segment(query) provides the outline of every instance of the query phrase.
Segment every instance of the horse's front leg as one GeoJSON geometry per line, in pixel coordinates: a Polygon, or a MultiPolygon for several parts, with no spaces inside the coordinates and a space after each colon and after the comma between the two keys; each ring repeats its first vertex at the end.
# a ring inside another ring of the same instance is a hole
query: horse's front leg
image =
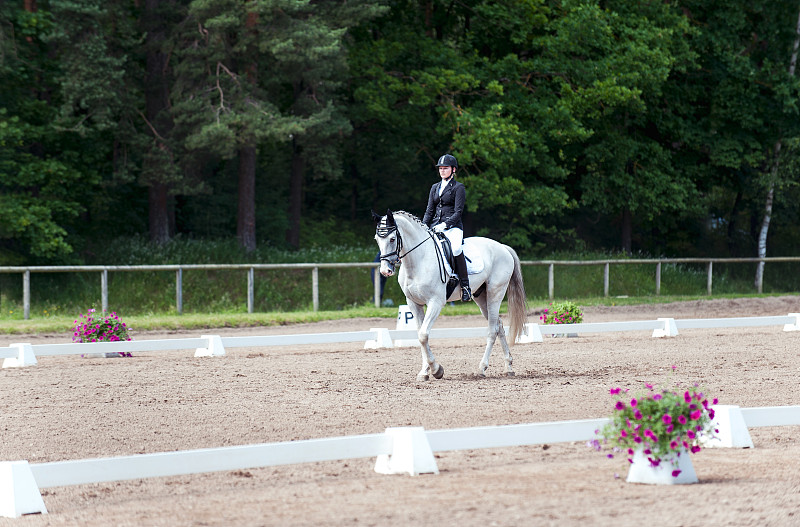
{"type": "Polygon", "coordinates": [[[418,339],[420,343],[422,358],[422,367],[417,376],[417,381],[426,381],[430,379],[430,375],[437,379],[441,379],[444,374],[444,369],[441,365],[437,363],[429,345],[429,337],[431,329],[443,306],[443,302],[430,302],[424,314],[424,320],[422,317],[423,309],[421,304],[408,303],[417,320],[423,320],[418,329],[418,339]]]}

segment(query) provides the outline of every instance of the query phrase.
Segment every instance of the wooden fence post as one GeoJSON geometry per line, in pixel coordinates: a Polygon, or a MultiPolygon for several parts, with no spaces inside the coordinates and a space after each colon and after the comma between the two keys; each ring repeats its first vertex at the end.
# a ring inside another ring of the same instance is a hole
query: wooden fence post
{"type": "Polygon", "coordinates": [[[183,312],[182,286],[182,268],[179,267],[176,271],[176,308],[177,314],[181,315],[183,312]]]}
{"type": "Polygon", "coordinates": [[[316,312],[319,310],[319,268],[315,266],[312,270],[312,295],[313,311],[316,312]]]}
{"type": "Polygon", "coordinates": [[[710,295],[712,294],[712,278],[713,262],[709,260],[707,268],[707,294],[710,295]]]}
{"type": "Polygon", "coordinates": [[[30,270],[25,270],[23,274],[23,311],[24,319],[27,320],[30,318],[30,305],[31,301],[30,296],[30,270]]]}
{"type": "Polygon", "coordinates": [[[373,286],[374,304],[376,308],[381,306],[380,289],[381,275],[379,271],[380,263],[372,270],[373,282],[373,286]]]}
{"type": "Polygon", "coordinates": [[[101,272],[101,309],[103,314],[107,313],[108,307],[108,270],[104,268],[101,272]]]}
{"type": "Polygon", "coordinates": [[[248,272],[247,291],[247,299],[248,313],[254,313],[254,268],[250,267],[248,272]]]}
{"type": "Polygon", "coordinates": [[[661,275],[662,265],[659,261],[656,265],[656,283],[655,292],[656,296],[660,296],[661,282],[661,275]]]}

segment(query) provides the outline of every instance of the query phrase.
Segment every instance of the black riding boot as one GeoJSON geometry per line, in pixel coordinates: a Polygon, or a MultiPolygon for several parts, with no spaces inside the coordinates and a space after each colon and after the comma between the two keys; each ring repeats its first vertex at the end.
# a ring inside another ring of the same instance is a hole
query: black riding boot
{"type": "Polygon", "coordinates": [[[472,295],[469,283],[467,267],[465,257],[463,252],[455,257],[456,270],[459,277],[460,283],[462,290],[462,296],[461,300],[464,302],[468,302],[472,299],[472,295]]]}

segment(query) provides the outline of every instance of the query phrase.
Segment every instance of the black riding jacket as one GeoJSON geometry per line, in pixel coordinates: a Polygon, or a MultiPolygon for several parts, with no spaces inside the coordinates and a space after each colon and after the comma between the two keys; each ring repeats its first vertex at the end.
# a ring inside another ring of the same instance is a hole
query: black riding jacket
{"type": "Polygon", "coordinates": [[[463,230],[462,214],[464,209],[466,192],[465,187],[462,183],[456,181],[454,177],[448,182],[441,181],[433,184],[430,191],[426,211],[422,221],[429,227],[445,221],[447,228],[457,227],[463,230]],[[443,184],[447,185],[441,195],[439,195],[439,188],[443,184]]]}

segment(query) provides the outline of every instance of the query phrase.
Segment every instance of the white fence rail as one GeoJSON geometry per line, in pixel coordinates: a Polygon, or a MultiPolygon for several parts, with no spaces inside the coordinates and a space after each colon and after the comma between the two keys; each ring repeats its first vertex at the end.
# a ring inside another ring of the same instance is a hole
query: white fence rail
{"type": "MultiPolygon", "coordinates": [[[[246,272],[248,313],[254,312],[255,296],[255,270],[311,270],[311,299],[314,312],[319,309],[319,269],[347,269],[356,268],[375,269],[381,264],[374,262],[351,262],[347,263],[298,263],[276,264],[205,264],[114,266],[91,265],[81,266],[36,266],[20,267],[0,266],[0,273],[22,274],[23,315],[26,320],[30,318],[31,293],[31,273],[79,272],[95,272],[100,274],[100,295],[102,311],[108,311],[108,294],[109,272],[126,272],[161,271],[175,273],[175,300],[176,310],[179,314],[183,312],[183,271],[224,270],[238,270],[246,272]]],[[[706,264],[706,287],[708,296],[712,294],[713,274],[713,264],[800,262],[800,256],[789,257],[737,258],[676,258],[654,259],[618,259],[571,261],[557,260],[521,261],[521,266],[546,266],[548,270],[548,297],[552,300],[555,294],[555,266],[603,266],[603,282],[604,296],[608,298],[610,290],[610,265],[655,265],[655,295],[661,295],[661,277],[663,264],[706,264]]],[[[373,297],[375,306],[380,307],[380,281],[373,278],[373,297]]],[[[763,292],[763,284],[759,281],[756,285],[756,289],[759,294],[763,292]]]]}
{"type": "Polygon", "coordinates": [[[145,478],[184,475],[209,472],[235,470],[313,462],[373,457],[392,453],[392,438],[386,434],[363,435],[227,447],[171,452],[33,464],[31,469],[38,486],[42,488],[145,478]]]}
{"type": "MultiPolygon", "coordinates": [[[[0,349],[4,368],[35,365],[37,357],[65,355],[90,355],[107,353],[161,351],[195,349],[195,356],[223,356],[226,348],[283,346],[359,342],[363,342],[365,348],[385,348],[411,346],[416,345],[417,331],[406,329],[391,330],[384,328],[372,328],[368,331],[263,336],[223,337],[215,335],[204,335],[199,338],[192,338],[85,343],[40,344],[16,343],[0,349]]],[[[653,330],[653,337],[677,336],[679,329],[775,326],[784,325],[783,331],[800,331],[800,313],[791,313],[786,316],[703,319],[683,319],[662,318],[657,320],[545,325],[527,324],[527,334],[520,339],[520,343],[543,342],[542,335],[561,335],[585,333],[637,331],[653,330]]],[[[488,328],[482,327],[468,328],[444,328],[431,330],[430,339],[482,338],[486,336],[488,328]]]]}
{"type": "MultiPolygon", "coordinates": [[[[256,468],[302,463],[376,457],[375,471],[382,473],[439,473],[432,452],[533,445],[548,443],[587,441],[595,438],[595,431],[607,423],[608,418],[426,431],[421,428],[390,428],[384,433],[251,445],[31,464],[26,461],[0,462],[0,516],[15,517],[32,513],[48,513],[38,489],[51,487],[256,468]]],[[[736,416],[746,427],[800,425],[800,406],[747,408],[742,410],[737,406],[719,406],[717,413],[736,416]]],[[[724,442],[735,445],[733,438],[725,438],[724,442]]]]}

